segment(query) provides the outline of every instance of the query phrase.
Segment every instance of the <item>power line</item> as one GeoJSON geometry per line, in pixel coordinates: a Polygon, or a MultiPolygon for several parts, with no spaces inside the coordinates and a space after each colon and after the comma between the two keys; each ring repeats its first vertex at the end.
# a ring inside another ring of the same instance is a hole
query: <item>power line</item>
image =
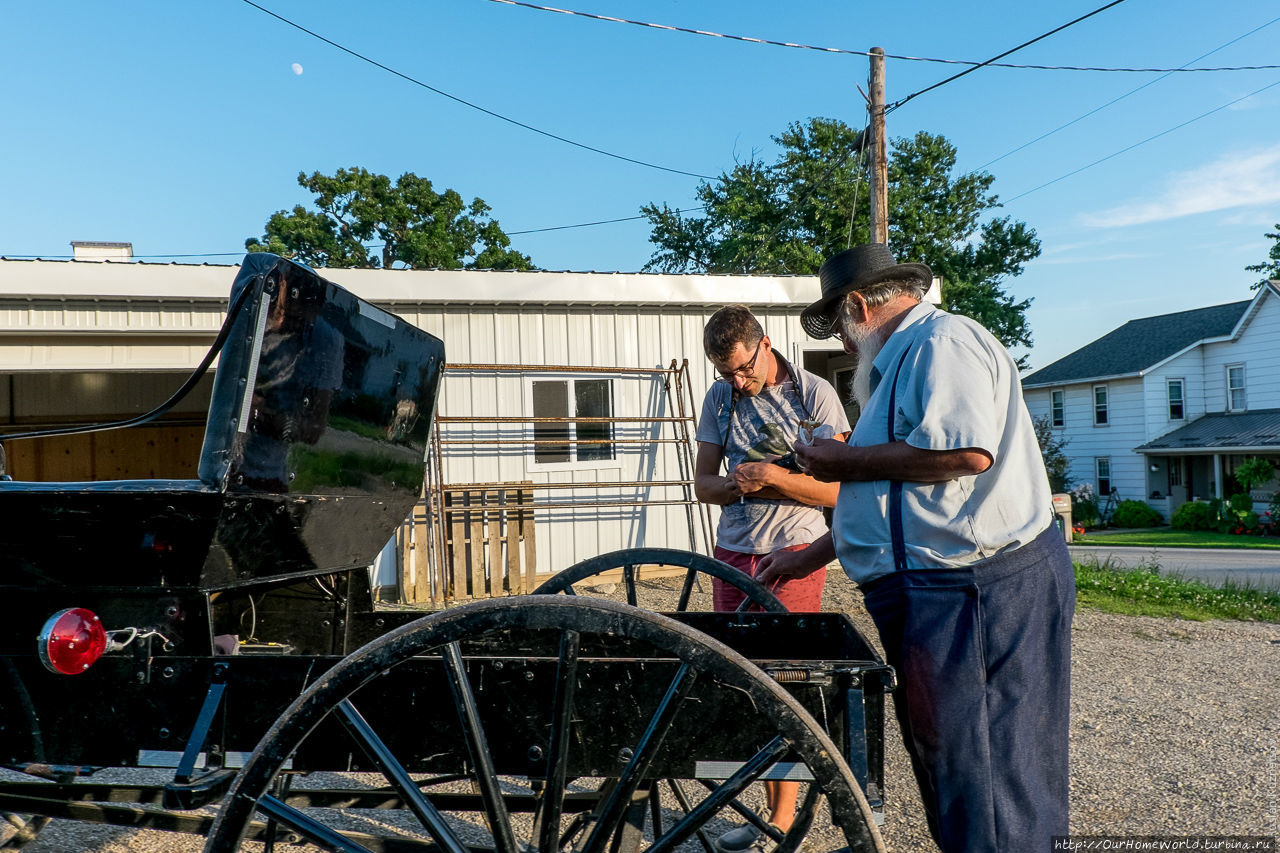
{"type": "Polygon", "coordinates": [[[1024,197],[1069,177],[1073,176],[1113,158],[1184,127],[1272,88],[1280,85],[1280,79],[1250,93],[1214,108],[1208,111],[1112,153],[1108,155],[1005,200],[1006,204],[1024,197]]]}
{"type": "Polygon", "coordinates": [[[435,87],[336,42],[250,0],[241,0],[246,4],[304,33],[354,57],[422,88],[495,118],[543,136],[598,154],[626,162],[666,172],[709,180],[716,180],[711,176],[668,167],[614,153],[567,138],[509,117],[435,87]]]}
{"type": "MultiPolygon", "coordinates": [[[[745,42],[756,44],[864,57],[871,56],[868,51],[813,45],[731,34],[635,20],[539,5],[519,0],[488,0],[500,4],[521,7],[533,10],[587,18],[607,22],[628,24],[642,27],[745,42]]],[[[886,58],[898,60],[960,65],[1001,67],[1015,69],[1094,72],[1150,73],[1247,71],[1280,69],[1280,65],[1264,65],[1192,68],[1182,67],[1171,69],[1161,68],[1105,67],[1003,63],[891,54],[885,53],[886,58]]]]}
{"type": "MultiPolygon", "coordinates": [[[[993,164],[1082,120],[1168,77],[1174,72],[1170,71],[1107,102],[1037,137],[1014,148],[976,168],[974,172],[982,171],[993,164]]],[[[1279,16],[1189,61],[1186,65],[1196,62],[1280,21],[1279,16]]]]}
{"type": "Polygon", "coordinates": [[[931,85],[889,105],[885,109],[885,115],[902,106],[914,98],[952,82],[987,65],[1070,27],[1121,3],[1126,0],[1113,0],[1103,6],[1038,36],[998,55],[987,61],[931,85]]]}

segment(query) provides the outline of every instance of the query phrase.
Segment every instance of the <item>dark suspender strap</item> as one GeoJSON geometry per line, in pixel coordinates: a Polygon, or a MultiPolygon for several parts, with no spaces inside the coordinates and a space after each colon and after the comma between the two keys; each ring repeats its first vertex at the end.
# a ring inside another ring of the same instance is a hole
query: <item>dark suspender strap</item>
{"type": "MultiPolygon", "coordinates": [[[[903,490],[903,482],[899,480],[890,480],[889,509],[889,518],[895,571],[905,571],[908,567],[907,562],[902,508],[903,490]]],[[[887,421],[888,443],[897,441],[895,433],[896,407],[896,392],[899,375],[906,357],[910,350],[909,346],[901,356],[891,382],[887,421]]]]}

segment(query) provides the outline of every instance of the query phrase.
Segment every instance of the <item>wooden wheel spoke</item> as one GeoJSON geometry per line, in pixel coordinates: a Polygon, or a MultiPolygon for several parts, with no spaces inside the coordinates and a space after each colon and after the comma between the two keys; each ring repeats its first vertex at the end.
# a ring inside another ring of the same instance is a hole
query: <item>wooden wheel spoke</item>
{"type": "Polygon", "coordinates": [[[442,653],[449,684],[459,716],[468,753],[476,773],[476,779],[498,853],[519,853],[497,776],[487,738],[481,723],[474,694],[467,677],[458,642],[453,642],[445,646],[442,653]]]}
{"type": "Polygon", "coordinates": [[[273,795],[264,795],[257,803],[257,809],[279,823],[289,827],[300,835],[320,846],[329,850],[341,850],[345,853],[373,853],[370,849],[361,845],[344,835],[298,810],[282,802],[273,795]]]}
{"type": "Polygon", "coordinates": [[[646,853],[665,853],[680,844],[724,808],[732,803],[741,793],[774,765],[791,749],[791,744],[780,735],[773,739],[725,781],[711,790],[708,796],[682,819],[674,825],[666,835],[656,840],[646,853]]]}
{"type": "MultiPolygon", "coordinates": [[[[668,783],[672,790],[678,804],[686,816],[692,811],[692,806],[688,797],[680,786],[679,780],[669,778],[668,783]]],[[[695,831],[706,853],[717,853],[703,825],[698,825],[695,831]]],[[[655,831],[655,840],[658,836],[655,831]]]]}
{"type": "Polygon", "coordinates": [[[341,720],[347,729],[400,795],[402,799],[440,846],[448,853],[468,853],[468,849],[449,826],[443,817],[422,792],[418,785],[348,698],[338,704],[341,720]]]}
{"type": "Polygon", "coordinates": [[[540,851],[559,850],[559,827],[562,813],[567,776],[567,765],[573,697],[576,685],[580,642],[580,633],[570,630],[562,633],[560,641],[556,688],[552,708],[550,736],[548,746],[546,781],[544,793],[535,813],[533,835],[540,851]]]}
{"type": "Polygon", "coordinates": [[[633,754],[599,812],[597,820],[584,843],[577,849],[577,853],[599,853],[623,819],[625,811],[683,704],[697,677],[697,672],[686,662],[681,664],[639,740],[633,754]]]}
{"type": "Polygon", "coordinates": [[[636,583],[636,568],[634,564],[628,563],[622,567],[624,583],[626,589],[627,603],[632,606],[638,606],[637,590],[636,583]]]}

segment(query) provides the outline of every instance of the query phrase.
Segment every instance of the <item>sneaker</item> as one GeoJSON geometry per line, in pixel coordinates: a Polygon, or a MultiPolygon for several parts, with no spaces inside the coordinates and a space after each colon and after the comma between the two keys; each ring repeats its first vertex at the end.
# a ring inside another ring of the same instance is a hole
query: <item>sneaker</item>
{"type": "MultiPolygon", "coordinates": [[[[762,849],[770,840],[761,829],[752,823],[748,823],[724,833],[715,841],[715,846],[720,853],[745,853],[754,849],[762,849]]],[[[763,820],[767,821],[770,815],[767,809],[758,814],[763,820]]]]}

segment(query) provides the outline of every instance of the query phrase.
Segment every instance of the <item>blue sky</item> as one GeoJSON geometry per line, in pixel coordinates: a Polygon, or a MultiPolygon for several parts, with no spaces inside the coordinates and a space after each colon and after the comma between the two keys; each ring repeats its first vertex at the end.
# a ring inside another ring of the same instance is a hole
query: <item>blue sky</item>
{"type": "MultiPolygon", "coordinates": [[[[4,3],[3,122],[0,138],[0,256],[66,256],[71,240],[130,240],[138,256],[230,252],[209,262],[232,262],[273,211],[309,201],[296,173],[359,166],[394,176],[409,171],[488,203],[507,232],[634,216],[646,201],[692,207],[698,179],[626,163],[556,142],[477,112],[366,64],[237,0],[184,4],[123,0],[116,2],[4,3]]],[[[1038,231],[1044,254],[1005,286],[1018,298],[1032,298],[1033,367],[1041,367],[1129,319],[1248,298],[1256,276],[1242,267],[1264,260],[1280,210],[1280,85],[1239,100],[1280,80],[1280,69],[1168,75],[984,68],[913,100],[889,115],[890,137],[928,130],[956,144],[961,171],[986,166],[1008,214],[1038,231]],[[1020,151],[1008,152],[1147,83],[1151,85],[1020,151]]],[[[750,44],[549,13],[482,0],[371,0],[362,4],[260,0],[261,5],[423,82],[525,123],[610,152],[689,172],[715,176],[754,153],[771,162],[775,136],[790,122],[823,115],[862,125],[868,60],[863,57],[750,44]]],[[[949,59],[984,60],[1103,5],[1092,2],[868,3],[762,0],[557,0],[553,5],[599,14],[805,44],[949,59]]],[[[1237,39],[1194,65],[1276,65],[1280,4],[1241,0],[1128,0],[1004,60],[1029,64],[1175,68],[1237,39]]],[[[545,269],[638,271],[652,254],[645,222],[514,236],[514,244],[545,269]]],[[[889,60],[887,96],[890,103],[961,70],[955,65],[889,60]]]]}

